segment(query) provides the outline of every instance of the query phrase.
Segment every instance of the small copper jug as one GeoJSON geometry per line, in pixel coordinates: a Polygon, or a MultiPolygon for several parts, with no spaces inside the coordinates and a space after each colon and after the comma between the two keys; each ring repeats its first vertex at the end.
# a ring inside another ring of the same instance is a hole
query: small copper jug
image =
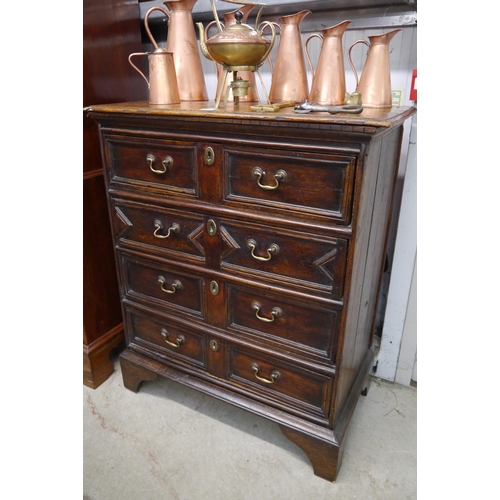
{"type": "Polygon", "coordinates": [[[166,50],[173,53],[179,92],[181,101],[208,101],[208,96],[192,17],[192,11],[197,0],[169,0],[163,2],[169,10],[158,6],[151,7],[145,15],[145,25],[149,38],[153,41],[148,25],[148,19],[151,12],[157,10],[165,14],[168,19],[168,34],[166,50]]]}
{"type": "Polygon", "coordinates": [[[269,96],[271,103],[285,102],[290,101],[300,102],[308,97],[308,83],[301,37],[300,24],[306,15],[312,12],[308,10],[304,10],[295,14],[284,16],[279,18],[280,38],[277,55],[272,74],[272,78],[269,96]]]}
{"type": "Polygon", "coordinates": [[[348,57],[350,65],[355,75],[356,81],[356,91],[360,93],[363,107],[384,109],[392,107],[392,95],[390,71],[389,44],[392,39],[401,29],[396,29],[384,34],[369,36],[369,43],[365,40],[356,40],[350,47],[348,53],[348,57]],[[358,82],[358,75],[351,59],[351,50],[357,43],[363,43],[369,47],[366,61],[361,76],[358,82]]]}
{"type": "Polygon", "coordinates": [[[153,53],[134,53],[130,54],[128,59],[130,63],[139,73],[145,80],[148,85],[149,91],[149,104],[176,104],[180,103],[180,99],[174,64],[173,54],[165,49],[157,47],[153,53]],[[149,69],[149,81],[139,68],[133,64],[131,58],[135,56],[143,56],[148,55],[149,69]]]}
{"type": "Polygon", "coordinates": [[[331,106],[343,105],[345,100],[345,93],[346,87],[342,43],[342,37],[348,26],[352,21],[346,20],[334,26],[321,30],[321,34],[316,33],[311,35],[306,39],[305,46],[306,55],[313,77],[308,100],[317,104],[331,106]],[[310,40],[315,37],[322,39],[322,45],[316,71],[314,71],[308,51],[307,47],[310,40]]]}

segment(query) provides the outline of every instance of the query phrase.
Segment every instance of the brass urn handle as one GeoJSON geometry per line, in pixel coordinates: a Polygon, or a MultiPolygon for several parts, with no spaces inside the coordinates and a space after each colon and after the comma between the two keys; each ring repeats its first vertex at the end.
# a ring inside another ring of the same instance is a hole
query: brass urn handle
{"type": "Polygon", "coordinates": [[[260,370],[260,366],[255,362],[252,362],[250,366],[255,373],[255,376],[258,380],[268,384],[271,384],[278,380],[282,377],[281,373],[277,370],[273,370],[271,373],[271,378],[269,379],[259,376],[258,374],[260,370]]]}
{"type": "Polygon", "coordinates": [[[181,346],[185,341],[185,337],[182,335],[178,335],[178,336],[175,342],[170,341],[168,340],[169,334],[168,329],[167,331],[164,327],[160,332],[166,343],[171,346],[177,348],[181,346]]]}
{"type": "Polygon", "coordinates": [[[280,182],[285,182],[287,179],[287,173],[284,169],[279,169],[274,176],[275,180],[275,184],[270,186],[271,185],[263,185],[260,181],[263,176],[265,176],[265,172],[261,168],[256,166],[252,170],[253,176],[257,177],[257,183],[262,189],[269,190],[275,190],[280,186],[280,182]]]}
{"type": "Polygon", "coordinates": [[[154,223],[155,228],[156,228],[153,234],[157,238],[161,239],[165,239],[169,237],[172,231],[179,234],[180,228],[179,224],[175,223],[173,223],[171,227],[168,230],[167,234],[165,235],[158,234],[159,230],[163,229],[163,225],[160,220],[155,220],[154,223]]]}
{"type": "Polygon", "coordinates": [[[164,288],[164,284],[166,283],[166,279],[164,276],[160,275],[159,277],[158,275],[158,281],[161,285],[161,290],[166,293],[171,294],[175,293],[178,290],[182,289],[182,284],[179,280],[175,280],[171,285],[172,289],[170,290],[164,288]]]}
{"type": "Polygon", "coordinates": [[[259,314],[261,308],[261,304],[257,301],[253,301],[251,305],[251,308],[256,311],[255,316],[260,320],[267,323],[274,322],[274,321],[276,317],[280,317],[284,314],[283,313],[282,309],[278,307],[274,307],[271,312],[271,319],[261,316],[259,314]]]}
{"type": "Polygon", "coordinates": [[[257,245],[256,241],[252,239],[248,239],[246,243],[247,247],[251,249],[251,254],[253,258],[259,261],[263,261],[263,262],[271,260],[272,256],[272,255],[276,255],[278,254],[280,250],[279,246],[275,243],[272,243],[267,249],[267,257],[261,257],[254,254],[254,251],[257,245]]]}
{"type": "Polygon", "coordinates": [[[163,169],[161,170],[153,168],[154,162],[155,164],[156,159],[154,155],[150,153],[151,154],[148,154],[146,158],[148,162],[150,170],[156,174],[162,174],[166,173],[168,168],[172,166],[174,162],[172,157],[168,156],[166,156],[164,160],[162,162],[163,169]]]}

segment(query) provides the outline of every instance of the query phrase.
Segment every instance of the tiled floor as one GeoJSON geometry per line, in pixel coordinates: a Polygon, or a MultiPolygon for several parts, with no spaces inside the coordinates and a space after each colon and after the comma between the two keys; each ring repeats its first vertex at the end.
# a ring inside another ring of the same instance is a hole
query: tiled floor
{"type": "Polygon", "coordinates": [[[95,390],[83,386],[84,416],[84,498],[90,500],[315,500],[331,499],[388,500],[417,499],[417,390],[374,379],[366,397],[361,397],[354,413],[346,445],[342,466],[336,482],[331,483],[315,476],[307,456],[283,435],[276,424],[173,382],[163,379],[144,383],[137,394],[124,388],[118,363],[116,370],[108,380],[95,390]]]}

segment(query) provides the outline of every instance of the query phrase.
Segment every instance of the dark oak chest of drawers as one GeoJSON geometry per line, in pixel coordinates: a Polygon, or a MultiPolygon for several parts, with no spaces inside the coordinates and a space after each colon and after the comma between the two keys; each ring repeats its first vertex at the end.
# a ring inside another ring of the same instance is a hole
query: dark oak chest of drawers
{"type": "Polygon", "coordinates": [[[404,123],[416,110],[410,107],[388,112],[366,111],[357,116],[317,114],[297,115],[290,109],[268,114],[250,112],[241,104],[238,110],[206,110],[208,103],[183,103],[173,106],[148,106],[145,102],[94,106],[89,114],[99,124],[111,223],[115,247],[127,347],[120,358],[125,387],[138,392],[141,383],[162,375],[277,422],[286,436],[307,452],[317,475],[334,481],[340,465],[344,442],[352,413],[373,366],[372,339],[404,123]]]}

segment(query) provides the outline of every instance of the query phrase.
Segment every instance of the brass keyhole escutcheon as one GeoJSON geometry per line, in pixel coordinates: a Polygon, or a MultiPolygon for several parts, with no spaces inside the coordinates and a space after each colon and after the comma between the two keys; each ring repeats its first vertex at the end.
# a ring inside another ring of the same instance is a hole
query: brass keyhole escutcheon
{"type": "Polygon", "coordinates": [[[211,281],[210,286],[210,293],[211,291],[212,295],[217,296],[219,293],[219,286],[217,282],[215,281],[211,281]]]}
{"type": "Polygon", "coordinates": [[[214,164],[215,160],[215,153],[213,149],[214,148],[208,147],[204,149],[204,163],[208,166],[210,166],[214,164]]]}
{"type": "Polygon", "coordinates": [[[209,219],[211,220],[208,220],[206,225],[208,234],[211,236],[215,236],[217,231],[217,226],[214,220],[213,219],[209,219]]]}
{"type": "Polygon", "coordinates": [[[218,351],[219,347],[219,346],[218,342],[212,339],[209,344],[211,350],[216,351],[218,351]]]}

